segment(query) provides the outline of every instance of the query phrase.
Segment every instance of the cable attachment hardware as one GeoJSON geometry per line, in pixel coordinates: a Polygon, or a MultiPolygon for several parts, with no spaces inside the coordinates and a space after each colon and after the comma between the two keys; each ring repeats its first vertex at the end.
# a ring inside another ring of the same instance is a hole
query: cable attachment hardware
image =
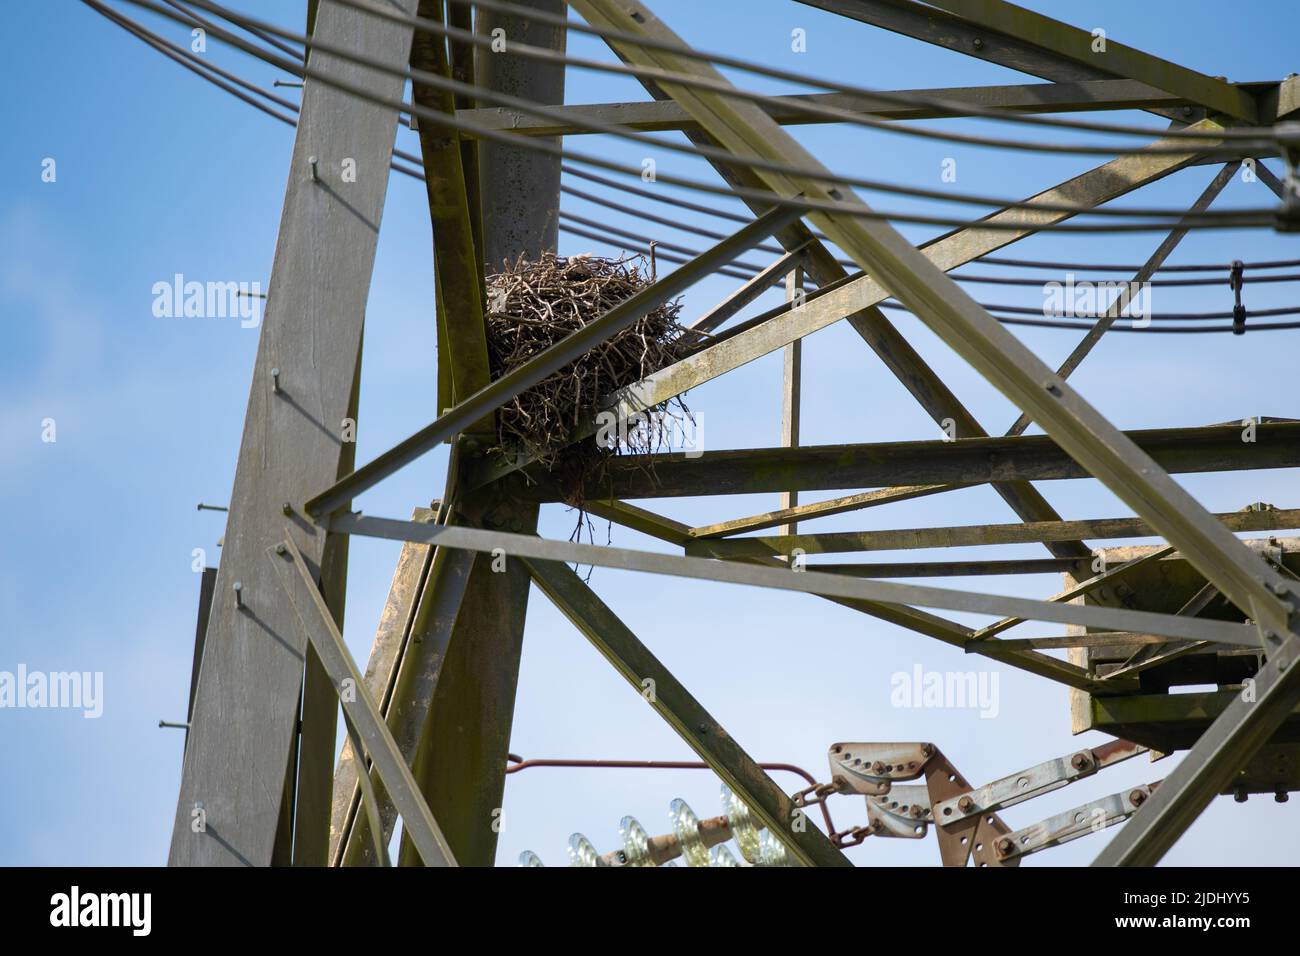
{"type": "Polygon", "coordinates": [[[1234,294],[1233,321],[1232,330],[1234,335],[1241,335],[1245,333],[1245,325],[1247,314],[1242,299],[1244,264],[1241,260],[1235,260],[1231,266],[1229,284],[1234,294]]]}

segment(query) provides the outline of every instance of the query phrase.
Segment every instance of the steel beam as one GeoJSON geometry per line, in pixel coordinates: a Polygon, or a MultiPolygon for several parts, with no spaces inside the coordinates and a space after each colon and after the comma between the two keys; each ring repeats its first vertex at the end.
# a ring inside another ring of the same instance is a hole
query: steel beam
{"type": "MultiPolygon", "coordinates": [[[[1111,567],[1091,577],[1078,582],[1047,599],[1053,602],[1069,601],[1075,598],[1092,592],[1132,573],[1173,553],[1173,547],[1164,547],[1140,558],[1111,567]]],[[[1023,622],[1023,618],[1012,616],[1000,620],[977,630],[972,634],[971,641],[984,641],[1023,622]]]]}
{"type": "Polygon", "coordinates": [[[770,289],[784,282],[787,274],[794,268],[800,266],[804,255],[802,249],[786,253],[755,275],[715,307],[688,326],[693,331],[711,333],[720,326],[770,289]]]}
{"type": "Polygon", "coordinates": [[[1252,96],[1219,77],[1212,77],[1125,45],[1107,36],[1101,43],[1088,31],[1001,0],[924,0],[929,5],[959,16],[976,27],[1025,41],[1053,56],[1089,67],[1100,62],[1106,71],[1178,94],[1193,102],[1248,123],[1257,122],[1257,106],[1252,96]]]}
{"type": "MultiPolygon", "coordinates": [[[[1018,480],[1058,480],[1090,477],[1090,472],[1046,434],[1010,437],[940,440],[708,451],[689,459],[682,453],[618,456],[610,461],[600,481],[585,489],[588,496],[632,499],[779,492],[790,489],[810,491],[876,487],[898,481],[919,485],[1018,480]]],[[[1168,473],[1195,473],[1300,467],[1300,423],[1278,422],[1255,425],[1255,442],[1242,441],[1243,426],[1209,426],[1131,431],[1122,434],[1168,473]]],[[[520,488],[519,494],[540,501],[563,501],[562,489],[542,471],[530,472],[535,483],[520,488]]]]}
{"type": "MultiPolygon", "coordinates": [[[[387,714],[391,703],[394,681],[410,636],[418,599],[428,574],[433,550],[427,545],[407,543],[403,546],[376,632],[364,675],[366,685],[382,712],[387,714]]],[[[358,751],[349,736],[342,747],[335,769],[331,812],[329,865],[338,865],[358,811],[363,805],[361,775],[358,771],[358,751]]],[[[436,511],[416,508],[411,520],[425,522],[435,520],[436,511]]]]}
{"type": "MultiPolygon", "coordinates": [[[[782,410],[782,447],[793,448],[800,446],[802,394],[802,340],[797,340],[785,346],[783,357],[782,410]]],[[[786,281],[786,298],[788,302],[797,302],[804,296],[802,268],[796,268],[788,274],[786,281]]],[[[798,505],[798,490],[782,491],[780,502],[781,509],[790,509],[798,505]]],[[[795,534],[798,526],[792,522],[783,527],[783,533],[795,534]]]]}
{"type": "MultiPolygon", "coordinates": [[[[529,535],[445,526],[357,515],[338,515],[331,519],[331,531],[395,540],[420,542],[487,553],[498,549],[506,556],[589,565],[754,586],[860,601],[939,608],[1103,628],[1167,634],[1171,637],[1253,646],[1258,644],[1256,628],[1245,625],[1123,609],[1066,604],[908,584],[860,579],[787,568],[648,552],[543,539],[529,535]]],[[[975,642],[978,647],[988,646],[989,642],[975,642]]]]}
{"type": "Polygon", "coordinates": [[[281,544],[267,548],[266,556],[273,564],[295,615],[303,640],[315,648],[333,684],[347,718],[402,816],[405,831],[417,845],[426,866],[456,866],[456,861],[432,814],[420,794],[412,774],[386,725],[358,667],[353,659],[316,584],[315,577],[290,535],[281,544]]]}
{"type": "MultiPolygon", "coordinates": [[[[799,2],[1021,72],[1059,82],[1074,82],[1113,78],[1119,75],[1101,56],[1081,62],[1055,54],[1032,39],[1025,39],[983,27],[929,5],[903,0],[799,0],[799,2]]],[[[1153,107],[1151,111],[1175,119],[1186,119],[1194,113],[1191,105],[1173,108],[1153,107]]]]}
{"type": "MultiPolygon", "coordinates": [[[[1186,98],[1131,80],[1107,79],[1077,82],[1022,84],[892,91],[876,97],[847,93],[794,94],[759,103],[761,108],[782,125],[836,123],[836,118],[799,108],[803,105],[834,108],[891,120],[929,119],[964,115],[961,105],[1029,114],[1108,110],[1123,110],[1159,107],[1170,109],[1190,104],[1186,98]],[[944,109],[925,104],[900,102],[895,96],[944,100],[956,108],[944,109]]],[[[564,107],[561,112],[568,115],[567,121],[527,114],[501,106],[462,111],[457,115],[483,128],[533,136],[567,136],[591,133],[593,122],[643,131],[683,130],[698,127],[688,113],[672,100],[579,104],[564,107]]]]}
{"type": "MultiPolygon", "coordinates": [[[[530,582],[523,567],[508,567],[500,574],[491,555],[439,551],[431,577],[427,619],[400,677],[397,721],[413,756],[413,772],[462,866],[491,866],[495,860],[507,754],[513,720],[530,582]]],[[[477,269],[495,271],[504,261],[533,260],[557,250],[560,158],[502,144],[460,140],[461,149],[477,150],[482,226],[477,269]]],[[[548,104],[563,103],[565,72],[563,62],[543,62],[502,52],[476,51],[451,43],[453,63],[459,62],[457,78],[499,92],[548,104]]],[[[449,464],[446,496],[454,501],[454,519],[483,527],[511,527],[527,532],[536,530],[537,508],[525,502],[471,500],[463,495],[465,448],[457,446],[449,464]]],[[[563,54],[567,41],[565,28],[506,13],[478,9],[475,28],[484,37],[501,29],[510,40],[563,54]]],[[[403,837],[398,861],[404,865],[417,862],[416,846],[403,837]]],[[[530,5],[544,13],[563,14],[563,0],[541,0],[530,5]]],[[[465,4],[450,4],[449,17],[464,27],[471,12],[465,4]]],[[[457,101],[458,110],[475,105],[457,101]]]]}
{"type": "MultiPolygon", "coordinates": [[[[269,865],[275,857],[276,833],[285,829],[283,810],[286,773],[291,763],[308,650],[263,551],[281,535],[284,502],[296,502],[346,471],[354,446],[343,440],[344,419],[349,417],[359,361],[362,326],[397,119],[396,110],[366,102],[310,79],[305,84],[271,277],[275,295],[268,301],[254,369],[217,586],[182,775],[169,860],[172,865],[269,865]],[[356,160],[357,181],[344,183],[339,173],[344,158],[356,160]]],[[[315,36],[401,70],[407,60],[411,29],[327,2],[320,7],[315,36]]],[[[402,81],[318,52],[312,57],[315,70],[347,78],[381,98],[399,98],[402,81]]],[[[309,565],[323,571],[338,560],[321,529],[299,519],[292,532],[309,565]]],[[[415,0],[401,0],[400,9],[413,13],[415,0]]],[[[333,733],[323,735],[332,761],[333,733]]]]}
{"type": "Polygon", "coordinates": [[[1095,860],[1093,866],[1155,866],[1217,794],[1222,793],[1237,772],[1287,718],[1300,701],[1300,636],[1291,634],[1282,643],[1269,649],[1266,662],[1216,719],[1155,792],[1095,860]]]}
{"type": "Polygon", "coordinates": [[[847,574],[869,578],[990,576],[1059,573],[1076,568],[1080,562],[1073,559],[1041,558],[1029,559],[916,562],[899,562],[810,564],[807,569],[825,573],[847,574]]]}
{"type": "MultiPolygon", "coordinates": [[[[491,381],[484,315],[485,292],[480,228],[478,214],[473,152],[477,144],[464,143],[430,122],[418,125],[422,162],[432,230],[437,291],[440,393],[445,398],[449,388],[443,377],[450,375],[450,406],[478,391],[491,381]]],[[[451,68],[449,47],[443,36],[421,31],[413,36],[410,68],[450,78],[451,68]]],[[[449,92],[417,83],[412,85],[412,100],[416,105],[448,114],[456,113],[456,98],[449,92]]],[[[419,0],[418,16],[441,22],[444,18],[442,0],[419,0]]],[[[492,414],[475,426],[475,431],[494,436],[492,414]]]]}
{"type": "MultiPolygon", "coordinates": [[[[790,555],[796,549],[806,554],[820,554],[1032,543],[1047,540],[1093,539],[1154,536],[1156,532],[1140,517],[1037,523],[1033,522],[888,530],[700,540],[687,544],[685,551],[691,555],[733,559],[790,555]]],[[[1295,510],[1241,511],[1213,515],[1228,531],[1273,531],[1300,527],[1300,509],[1295,510]]]]}
{"type": "MultiPolygon", "coordinates": [[[[439,548],[433,555],[428,574],[415,597],[420,597],[408,630],[387,698],[381,701],[383,717],[404,760],[420,784],[419,761],[420,744],[428,728],[435,693],[442,684],[448,647],[464,606],[475,555],[439,548]]],[[[340,866],[373,866],[379,863],[373,852],[374,831],[368,817],[353,817],[350,828],[340,833],[333,860],[340,866]]],[[[383,845],[387,846],[392,840],[398,809],[381,779],[374,778],[383,845]]],[[[445,834],[455,856],[466,866],[474,863],[454,826],[455,817],[438,807],[427,787],[419,788],[446,828],[445,834]]]]}
{"type": "Polygon", "coordinates": [[[649,704],[747,805],[752,813],[803,865],[850,866],[847,859],[789,798],[623,622],[609,609],[578,575],[562,563],[524,559],[539,588],[649,704]]]}

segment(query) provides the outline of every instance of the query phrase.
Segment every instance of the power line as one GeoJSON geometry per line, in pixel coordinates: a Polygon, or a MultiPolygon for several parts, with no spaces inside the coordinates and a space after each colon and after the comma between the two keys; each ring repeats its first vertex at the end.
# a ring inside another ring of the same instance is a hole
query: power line
{"type": "MultiPolygon", "coordinates": [[[[1126,146],[1038,143],[938,130],[874,117],[869,110],[857,111],[822,103],[737,89],[729,84],[656,67],[593,60],[517,42],[509,42],[510,54],[548,62],[556,62],[582,69],[618,74],[739,96],[758,104],[783,107],[812,116],[902,135],[983,147],[1066,154],[1111,155],[1128,151],[1126,146]]],[[[405,24],[423,32],[432,33],[457,41],[490,48],[495,41],[483,35],[428,19],[366,5],[355,0],[336,0],[341,4],[391,21],[405,24]]],[[[1236,148],[1213,147],[1203,151],[1208,155],[1238,156],[1249,142],[1247,151],[1274,155],[1278,148],[1270,136],[1246,140],[1236,148]]],[[[1178,155],[1189,151],[1182,147],[1163,147],[1158,151],[1178,155]]],[[[1162,135],[1158,131],[1145,131],[1144,135],[1162,135]]],[[[1210,134],[1210,139],[1222,141],[1216,134],[1210,134]]]]}
{"type": "MultiPolygon", "coordinates": [[[[647,49],[659,50],[687,58],[735,68],[760,75],[802,85],[905,105],[922,106],[958,115],[972,115],[1006,122],[1090,131],[1120,133],[1145,137],[1151,136],[1205,140],[1273,138],[1269,127],[1239,127],[1214,134],[1189,130],[1163,130],[1120,124],[1020,114],[996,108],[956,102],[915,92],[875,90],[766,66],[732,56],[704,51],[623,31],[594,27],[568,18],[498,0],[450,0],[448,2],[477,7],[596,36],[606,41],[619,40],[647,49]]],[[[354,0],[338,0],[359,7],[354,0]]],[[[378,13],[374,8],[365,8],[368,12],[378,13]]]]}
{"type": "MultiPolygon", "coordinates": [[[[253,27],[242,27],[247,32],[283,52],[300,60],[306,60],[304,51],[295,49],[275,38],[253,27]]],[[[174,0],[161,0],[167,5],[187,15],[193,22],[205,27],[209,27],[213,24],[174,0]]]]}
{"type": "MultiPolygon", "coordinates": [[[[1067,317],[1064,313],[1046,312],[1040,307],[1026,307],[980,302],[981,307],[1002,324],[1039,327],[1054,329],[1089,331],[1103,315],[1095,313],[1076,314],[1070,317],[1080,321],[1062,321],[1067,317]],[[1017,316],[1043,315],[1040,319],[1016,318],[1017,316]]],[[[1286,330],[1300,328],[1300,322],[1284,323],[1255,322],[1242,328],[1231,325],[1145,325],[1122,326],[1114,323],[1109,329],[1127,332],[1194,333],[1286,330]]],[[[610,244],[625,251],[633,251],[648,255],[652,252],[647,245],[629,244],[622,239],[632,234],[587,220],[580,220],[588,229],[566,225],[563,220],[576,218],[561,212],[561,227],[563,231],[610,244]]],[[[1143,316],[1117,316],[1137,321],[1166,323],[1176,321],[1202,322],[1235,317],[1231,311],[1217,312],[1179,312],[1151,314],[1143,316]]],[[[1300,306],[1251,310],[1248,319],[1300,315],[1300,306]]],[[[740,279],[750,279],[761,271],[760,267],[737,263],[721,273],[740,279]]],[[[694,256],[699,254],[698,250],[656,242],[654,253],[667,261],[680,263],[688,260],[658,251],[662,246],[694,256]]],[[[911,313],[908,308],[896,302],[887,301],[879,304],[881,308],[911,313]]],[[[766,313],[755,318],[761,320],[773,317],[766,313]]]]}
{"type": "MultiPolygon", "coordinates": [[[[594,130],[660,149],[775,173],[902,196],[1006,209],[1022,209],[1040,212],[1062,212],[1085,217],[1130,218],[1169,218],[1181,224],[1237,223],[1255,216],[1271,219],[1273,212],[1269,207],[1225,212],[1190,212],[1185,209],[1115,209],[1081,206],[1069,203],[1029,202],[902,185],[820,170],[756,156],[740,156],[725,149],[670,142],[647,133],[593,120],[588,125],[594,130]]],[[[257,19],[244,19],[242,15],[207,0],[190,0],[194,4],[234,22],[246,22],[330,54],[418,84],[511,107],[536,116],[553,119],[566,117],[564,110],[420,70],[396,68],[332,44],[323,44],[257,19]]],[[[448,125],[461,125],[470,131],[478,126],[441,113],[448,125]]],[[[885,218],[909,221],[906,215],[886,214],[885,218]]],[[[517,144],[534,149],[554,144],[517,144]]],[[[380,17],[404,19],[398,15],[383,12],[380,17]]],[[[149,7],[141,0],[127,0],[137,5],[149,7]]]]}
{"type": "MultiPolygon", "coordinates": [[[[295,125],[294,120],[251,100],[216,77],[209,75],[202,70],[213,71],[274,102],[297,112],[295,105],[248,83],[214,65],[199,60],[188,51],[178,47],[139,25],[96,3],[89,3],[92,7],[172,59],[245,102],[290,125],[295,125]],[[184,62],[180,56],[198,63],[184,62]]],[[[983,261],[993,264],[1017,265],[1040,268],[1064,268],[1130,271],[1136,267],[1102,264],[1050,263],[1030,260],[997,259],[989,257],[983,261]]],[[[631,234],[618,230],[622,235],[615,240],[609,236],[567,225],[564,231],[632,249],[623,241],[631,234]]],[[[695,255],[695,250],[660,242],[656,244],[655,254],[666,261],[680,263],[688,260],[670,254],[665,247],[695,255]]],[[[1028,324],[1057,328],[1086,328],[1089,326],[1043,320],[1019,320],[1006,317],[1008,324],[1028,324]]],[[[724,274],[744,279],[760,270],[755,266],[735,263],[736,268],[725,270],[724,274]]],[[[1250,263],[1246,267],[1257,269],[1299,265],[1297,260],[1278,260],[1271,262],[1250,263]]],[[[566,167],[564,171],[600,182],[621,187],[618,183],[572,167],[566,167]]],[[[745,217],[694,204],[685,204],[712,215],[747,221],[745,217]]],[[[1222,265],[1169,266],[1167,271],[1186,271],[1206,269],[1223,269],[1222,265]]],[[[423,179],[422,174],[393,163],[393,168],[413,178],[423,179]]],[[[1272,323],[1250,327],[1255,329],[1272,328],[1289,328],[1290,324],[1272,323]]],[[[1213,331],[1232,330],[1231,326],[1219,328],[1200,327],[1186,331],[1213,331]]],[[[658,201],[665,201],[664,197],[645,190],[634,190],[658,201]]],[[[993,277],[977,277],[955,276],[955,278],[979,281],[993,281],[993,277]]],[[[419,164],[419,157],[396,150],[396,154],[419,164]]],[[[633,215],[644,215],[627,207],[612,204],[615,208],[633,215]]],[[[1296,277],[1255,277],[1267,281],[1282,281],[1296,277]]],[[[1211,317],[1230,317],[1231,313],[1210,313],[1196,318],[1211,317]]],[[[1257,312],[1253,315],[1270,314],[1295,314],[1284,309],[1272,312],[1257,312]]],[[[1008,280],[1004,284],[1030,284],[1036,280],[1008,280]]],[[[570,190],[589,200],[600,202],[598,198],[585,193],[570,190]]],[[[667,225],[681,225],[655,217],[647,217],[667,225]]],[[[639,249],[643,254],[651,251],[642,245],[639,249]]],[[[1220,281],[1216,280],[1200,280],[1201,283],[1220,281]]],[[[1176,318],[1176,314],[1160,318],[1176,318]]],[[[710,237],[721,236],[711,232],[710,237]]],[[[582,222],[580,217],[570,217],[582,222]]],[[[1167,284],[1192,284],[1188,283],[1166,283],[1167,284]]],[[[702,233],[706,231],[693,230],[702,233]]]]}

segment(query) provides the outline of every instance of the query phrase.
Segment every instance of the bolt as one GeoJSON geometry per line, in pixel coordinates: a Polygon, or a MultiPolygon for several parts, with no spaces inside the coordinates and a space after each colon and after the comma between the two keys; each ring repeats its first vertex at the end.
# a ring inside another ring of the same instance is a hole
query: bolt
{"type": "Polygon", "coordinates": [[[878,775],[883,774],[886,766],[880,761],[876,761],[871,766],[872,772],[878,775]]]}
{"type": "Polygon", "coordinates": [[[273,392],[278,393],[280,392],[280,369],[277,367],[271,369],[272,386],[273,392]]]}
{"type": "Polygon", "coordinates": [[[1081,771],[1087,768],[1089,764],[1089,757],[1085,754],[1081,752],[1075,754],[1071,759],[1071,765],[1074,770],[1081,771]]]}
{"type": "Polygon", "coordinates": [[[1135,789],[1129,793],[1130,802],[1135,806],[1140,806],[1145,802],[1147,795],[1143,790],[1135,789]]]}
{"type": "Polygon", "coordinates": [[[1233,790],[1234,801],[1238,803],[1243,803],[1247,802],[1248,796],[1248,791],[1244,785],[1239,785],[1233,790]]]}
{"type": "Polygon", "coordinates": [[[1289,795],[1285,787],[1278,787],[1274,795],[1275,802],[1280,803],[1288,803],[1289,795]]]}
{"type": "Polygon", "coordinates": [[[997,852],[1000,856],[1008,856],[1014,849],[1014,843],[1009,837],[1004,837],[997,841],[995,848],[997,852]]]}
{"type": "Polygon", "coordinates": [[[969,812],[974,806],[974,800],[968,795],[966,795],[961,797],[958,803],[959,809],[964,812],[969,812]]]}
{"type": "Polygon", "coordinates": [[[308,162],[311,173],[311,177],[313,181],[319,181],[318,170],[318,162],[317,157],[313,156],[308,157],[308,162]]]}
{"type": "Polygon", "coordinates": [[[927,743],[922,745],[921,749],[921,753],[927,758],[933,755],[934,751],[934,748],[932,744],[927,743]]]}
{"type": "Polygon", "coordinates": [[[238,581],[233,583],[233,591],[237,608],[243,608],[242,593],[242,582],[238,581]]]}
{"type": "Polygon", "coordinates": [[[972,42],[974,48],[978,50],[983,49],[984,45],[983,39],[976,37],[972,42]]]}
{"type": "Polygon", "coordinates": [[[287,546],[283,543],[277,543],[275,546],[275,552],[280,555],[283,555],[287,553],[287,546]]]}
{"type": "Polygon", "coordinates": [[[291,516],[293,513],[293,508],[290,502],[283,502],[281,508],[282,514],[285,516],[291,516]]]}

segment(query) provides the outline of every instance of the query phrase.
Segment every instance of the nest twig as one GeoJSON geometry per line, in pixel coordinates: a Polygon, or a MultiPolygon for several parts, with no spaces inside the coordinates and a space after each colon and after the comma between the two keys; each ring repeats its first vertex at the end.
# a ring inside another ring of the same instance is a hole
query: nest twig
{"type": "MultiPolygon", "coordinates": [[[[570,502],[581,509],[580,491],[610,454],[623,450],[649,453],[662,449],[666,429],[654,426],[628,432],[626,445],[602,449],[593,440],[571,445],[573,434],[591,422],[603,401],[616,391],[680,359],[699,338],[677,322],[681,302],[673,301],[657,307],[632,325],[501,407],[498,416],[498,439],[501,451],[527,454],[562,479],[563,486],[573,490],[570,502]]],[[[496,378],[523,364],[649,284],[642,255],[610,260],[587,255],[564,258],[547,253],[537,261],[519,260],[487,278],[487,335],[491,375],[496,378]]],[[[665,416],[690,418],[690,411],[678,398],[649,410],[651,422],[663,423],[665,416]]]]}

